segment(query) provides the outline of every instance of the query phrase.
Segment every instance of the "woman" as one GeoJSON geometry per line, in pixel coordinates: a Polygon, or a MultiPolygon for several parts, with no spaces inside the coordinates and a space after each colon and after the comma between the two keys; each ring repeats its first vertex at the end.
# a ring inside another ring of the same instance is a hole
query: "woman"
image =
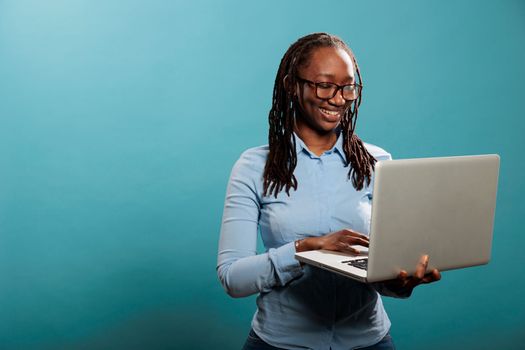
{"type": "Polygon", "coordinates": [[[354,253],[353,245],[368,246],[368,239],[374,166],[377,160],[390,159],[390,154],[376,146],[364,143],[354,133],[363,87],[358,65],[352,52],[340,38],[324,33],[315,33],[301,38],[290,47],[283,57],[275,81],[272,106],[269,115],[269,145],[250,149],[244,152],[234,166],[228,185],[222,225],[217,268],[220,281],[230,296],[242,297],[258,293],[257,308],[244,349],[313,349],[394,348],[389,333],[390,323],[378,294],[407,298],[416,285],[440,280],[438,270],[425,274],[428,262],[428,256],[423,256],[413,277],[402,271],[396,280],[373,284],[365,284],[300,263],[293,257],[296,251],[323,249],[354,253]],[[267,252],[256,255],[256,246],[258,229],[267,252]]]}

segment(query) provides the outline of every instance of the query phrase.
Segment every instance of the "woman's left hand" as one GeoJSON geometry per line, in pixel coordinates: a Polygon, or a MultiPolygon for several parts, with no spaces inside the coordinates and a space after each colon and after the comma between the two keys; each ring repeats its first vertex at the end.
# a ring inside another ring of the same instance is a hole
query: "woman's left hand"
{"type": "Polygon", "coordinates": [[[435,282],[440,280],[441,276],[440,272],[436,269],[434,269],[428,273],[425,273],[427,269],[429,260],[429,255],[423,255],[420,259],[418,263],[416,268],[416,272],[411,276],[404,270],[401,271],[396,279],[390,280],[384,282],[384,286],[393,292],[400,294],[406,294],[410,295],[415,287],[421,284],[425,284],[435,282]]]}

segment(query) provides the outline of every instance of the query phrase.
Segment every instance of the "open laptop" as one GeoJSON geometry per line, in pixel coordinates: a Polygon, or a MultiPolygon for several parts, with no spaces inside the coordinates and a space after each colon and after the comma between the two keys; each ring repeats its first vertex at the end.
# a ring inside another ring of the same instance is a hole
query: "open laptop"
{"type": "Polygon", "coordinates": [[[316,250],[294,254],[299,261],[332,271],[363,282],[374,282],[396,278],[402,269],[413,275],[420,257],[424,254],[429,254],[428,272],[435,268],[441,271],[485,264],[489,262],[491,251],[494,217],[500,160],[498,155],[479,155],[473,156],[408,159],[380,161],[376,163],[372,207],[369,248],[353,246],[363,252],[358,255],[350,255],[332,251],[316,250]]]}

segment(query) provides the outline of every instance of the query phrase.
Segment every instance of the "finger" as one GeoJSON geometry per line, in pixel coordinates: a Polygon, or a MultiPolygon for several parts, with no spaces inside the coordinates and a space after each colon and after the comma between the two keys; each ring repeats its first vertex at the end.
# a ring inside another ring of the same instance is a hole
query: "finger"
{"type": "Polygon", "coordinates": [[[365,235],[358,232],[354,231],[350,229],[344,229],[342,231],[344,235],[353,237],[360,238],[364,240],[369,241],[369,237],[365,235]]]}
{"type": "Polygon", "coordinates": [[[352,247],[349,244],[342,241],[338,241],[336,244],[337,250],[342,252],[349,253],[355,255],[359,255],[360,253],[360,251],[359,250],[352,247]]]}
{"type": "Polygon", "coordinates": [[[437,269],[433,269],[429,274],[428,272],[422,280],[422,283],[430,283],[438,281],[441,279],[441,275],[439,271],[437,269]]]}
{"type": "Polygon", "coordinates": [[[401,270],[398,275],[398,279],[405,280],[408,278],[408,274],[405,270],[401,270]]]}
{"type": "Polygon", "coordinates": [[[406,287],[410,280],[410,278],[408,274],[405,270],[401,270],[399,274],[398,275],[397,279],[401,288],[406,288],[406,287]]]}
{"type": "Polygon", "coordinates": [[[352,237],[344,236],[340,238],[346,243],[352,245],[358,245],[366,247],[369,247],[369,241],[358,237],[352,237]]]}
{"type": "Polygon", "coordinates": [[[429,259],[428,255],[423,255],[420,259],[416,268],[415,277],[420,280],[425,276],[426,270],[428,266],[428,263],[429,259]]]}
{"type": "Polygon", "coordinates": [[[437,269],[433,269],[432,271],[425,276],[428,282],[425,283],[429,283],[433,282],[438,281],[441,279],[441,275],[439,271],[437,269]]]}

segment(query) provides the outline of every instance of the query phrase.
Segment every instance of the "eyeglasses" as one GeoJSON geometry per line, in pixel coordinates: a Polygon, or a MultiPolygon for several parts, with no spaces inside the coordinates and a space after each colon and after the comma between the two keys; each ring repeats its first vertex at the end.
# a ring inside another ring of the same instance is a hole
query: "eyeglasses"
{"type": "Polygon", "coordinates": [[[336,94],[341,89],[343,98],[347,101],[352,101],[357,99],[361,92],[362,88],[362,84],[355,84],[339,85],[334,83],[328,82],[314,82],[300,77],[296,77],[297,80],[307,83],[315,87],[316,96],[320,99],[327,100],[333,98],[336,94]]]}

